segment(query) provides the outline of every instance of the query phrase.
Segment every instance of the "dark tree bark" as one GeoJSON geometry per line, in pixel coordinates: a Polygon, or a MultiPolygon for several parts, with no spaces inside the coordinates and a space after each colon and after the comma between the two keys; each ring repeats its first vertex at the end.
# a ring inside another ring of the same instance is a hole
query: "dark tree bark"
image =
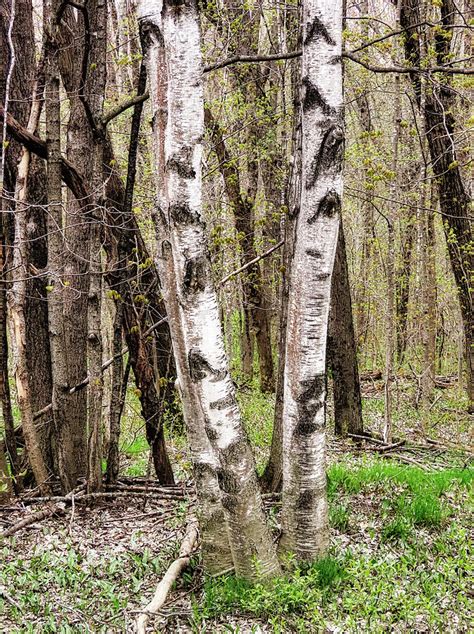
{"type": "Polygon", "coordinates": [[[363,431],[362,408],[357,357],[357,349],[354,329],[345,242],[343,227],[341,219],[338,238],[332,282],[331,299],[328,334],[328,365],[332,371],[335,426],[336,435],[345,436],[349,433],[359,434],[363,431]]]}
{"type": "MultiPolygon", "coordinates": [[[[46,280],[42,275],[29,274],[26,280],[25,314],[26,324],[25,342],[28,353],[26,361],[32,387],[31,392],[32,407],[35,412],[51,402],[52,389],[46,294],[46,280]]],[[[39,99],[42,93],[44,80],[41,68],[38,68],[36,61],[32,6],[31,0],[20,0],[15,3],[15,21],[13,25],[12,40],[17,54],[12,78],[9,111],[23,125],[27,126],[34,86],[37,79],[39,99]]],[[[46,201],[44,163],[32,155],[28,174],[26,210],[27,243],[26,248],[27,260],[31,269],[41,271],[45,268],[47,259],[46,219],[43,207],[46,201]]],[[[6,35],[10,4],[4,0],[0,5],[0,49],[6,53],[0,58],[0,102],[4,103],[4,86],[10,59],[6,35]]],[[[12,197],[15,190],[17,167],[21,152],[21,146],[10,138],[6,158],[6,175],[5,184],[8,195],[12,197]]],[[[52,437],[52,426],[47,424],[47,419],[40,419],[37,430],[44,458],[49,470],[53,470],[52,437]]],[[[10,233],[10,244],[14,241],[12,217],[5,216],[5,234],[10,233]]],[[[8,453],[14,449],[9,447],[8,453]]]]}
{"type": "MultiPolygon", "coordinates": [[[[470,210],[471,200],[460,168],[456,147],[453,140],[456,131],[455,108],[455,92],[451,87],[449,77],[431,83],[428,87],[423,105],[420,100],[421,90],[419,75],[412,75],[412,81],[425,121],[425,126],[431,158],[431,164],[437,183],[440,207],[450,260],[455,279],[462,317],[465,345],[465,359],[466,363],[468,407],[469,411],[474,411],[474,316],[471,283],[474,266],[474,256],[470,210]]],[[[415,25],[421,22],[422,8],[420,0],[403,0],[401,19],[402,26],[409,29],[405,40],[405,53],[410,62],[417,66],[421,58],[420,40],[424,35],[415,25]]],[[[456,3],[451,0],[443,0],[440,10],[443,33],[436,37],[434,43],[439,65],[444,63],[450,53],[453,30],[452,25],[457,13],[456,3]]]]}

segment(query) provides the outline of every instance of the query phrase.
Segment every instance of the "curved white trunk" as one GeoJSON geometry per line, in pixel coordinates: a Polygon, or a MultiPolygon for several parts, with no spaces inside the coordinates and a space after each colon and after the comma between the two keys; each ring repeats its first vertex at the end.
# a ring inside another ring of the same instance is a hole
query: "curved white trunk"
{"type": "Polygon", "coordinates": [[[342,30],[342,0],[303,0],[302,135],[302,187],[290,284],[284,386],[283,437],[283,522],[282,549],[295,553],[299,559],[312,559],[324,553],[328,543],[328,529],[325,462],[326,345],[332,274],[338,232],[342,187],[342,165],[343,143],[341,42],[342,30]]]}
{"type": "Polygon", "coordinates": [[[263,574],[274,574],[279,568],[270,533],[265,523],[252,454],[243,430],[225,354],[216,294],[211,279],[205,225],[202,217],[201,166],[204,117],[199,21],[196,1],[177,0],[143,0],[139,4],[139,16],[149,80],[153,119],[154,144],[158,181],[156,220],[158,247],[157,265],[162,282],[188,431],[197,475],[201,477],[199,489],[201,513],[208,513],[210,499],[218,516],[220,500],[214,497],[216,490],[216,474],[226,521],[212,526],[221,536],[226,534],[226,524],[236,573],[247,578],[254,576],[254,564],[257,559],[263,574]]]}

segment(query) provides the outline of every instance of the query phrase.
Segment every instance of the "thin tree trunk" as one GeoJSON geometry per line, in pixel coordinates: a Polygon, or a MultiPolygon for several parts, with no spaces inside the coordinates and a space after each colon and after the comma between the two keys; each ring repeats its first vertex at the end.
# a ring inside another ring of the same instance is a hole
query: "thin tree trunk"
{"type": "Polygon", "coordinates": [[[400,259],[401,261],[397,271],[395,282],[396,289],[395,293],[396,303],[396,343],[397,365],[401,367],[404,361],[408,342],[408,305],[409,301],[412,253],[416,230],[414,209],[409,207],[406,214],[403,214],[400,223],[400,236],[401,248],[400,259]]]}
{"type": "Polygon", "coordinates": [[[342,2],[303,0],[303,41],[302,166],[302,184],[300,210],[296,222],[296,236],[291,274],[286,349],[283,423],[283,479],[282,550],[295,553],[299,560],[311,560],[325,553],[329,538],[325,464],[326,444],[326,345],[333,267],[338,235],[342,188],[342,164],[344,135],[342,113],[342,2]]]}
{"type": "MultiPolygon", "coordinates": [[[[394,372],[395,334],[396,321],[395,274],[395,229],[396,203],[391,201],[387,219],[387,243],[386,266],[387,299],[386,310],[386,334],[385,343],[386,347],[385,362],[385,381],[384,392],[385,402],[383,432],[383,437],[386,443],[390,443],[392,438],[392,381],[394,372]]],[[[394,125],[392,144],[392,163],[391,168],[392,174],[391,199],[396,201],[398,178],[398,159],[401,124],[401,99],[400,74],[395,74],[394,79],[394,103],[393,107],[394,125]]],[[[395,25],[397,29],[400,24],[400,4],[397,0],[397,15],[395,25]]]]}
{"type": "MultiPolygon", "coordinates": [[[[156,220],[159,256],[157,260],[174,346],[174,352],[194,463],[198,470],[207,469],[212,482],[212,474],[216,474],[222,498],[233,562],[237,576],[255,578],[255,560],[259,560],[258,571],[266,577],[279,573],[279,565],[263,513],[261,498],[256,477],[254,459],[243,430],[241,419],[227,365],[215,290],[212,285],[202,210],[201,164],[204,117],[202,79],[201,45],[197,5],[193,2],[162,6],[146,0],[139,4],[139,16],[145,42],[145,55],[150,85],[156,160],[158,176],[158,205],[156,220]]],[[[213,486],[199,492],[201,513],[209,513],[207,503],[211,502],[219,515],[219,497],[216,501],[213,486]]],[[[225,534],[226,526],[220,518],[214,530],[225,534]]]]}
{"type": "Polygon", "coordinates": [[[101,305],[102,295],[102,264],[101,260],[102,234],[102,223],[104,203],[104,169],[103,171],[105,130],[101,122],[105,95],[106,71],[107,23],[106,0],[91,0],[88,5],[91,34],[90,56],[91,64],[85,88],[85,107],[90,108],[91,125],[94,137],[93,152],[93,193],[92,210],[89,216],[90,227],[90,284],[88,298],[88,364],[90,379],[88,395],[88,412],[89,416],[87,488],[89,493],[100,491],[102,482],[101,461],[102,452],[101,441],[103,384],[102,359],[101,305]]]}
{"type": "Polygon", "coordinates": [[[61,179],[61,136],[58,53],[56,16],[59,4],[58,0],[44,0],[44,16],[47,27],[46,56],[47,54],[45,99],[46,109],[46,139],[48,155],[47,168],[48,228],[48,310],[53,386],[52,393],[52,411],[55,436],[57,468],[63,492],[66,493],[75,488],[78,476],[76,448],[69,433],[67,415],[69,390],[68,379],[68,359],[63,318],[64,295],[63,290],[65,247],[64,236],[61,179]]]}
{"type": "Polygon", "coordinates": [[[123,409],[122,394],[123,383],[125,379],[123,364],[123,358],[121,353],[123,346],[123,336],[122,332],[123,318],[123,301],[120,297],[115,303],[115,313],[113,325],[112,354],[114,361],[112,365],[112,375],[110,401],[109,424],[109,440],[107,450],[107,460],[106,481],[110,484],[116,482],[119,474],[120,458],[119,452],[120,422],[123,409]]]}
{"type": "MultiPolygon", "coordinates": [[[[423,290],[422,294],[423,304],[422,326],[423,362],[421,380],[421,403],[426,412],[432,401],[435,385],[436,351],[436,334],[437,330],[436,315],[437,290],[436,283],[436,251],[434,213],[430,211],[421,211],[421,220],[422,242],[421,248],[422,262],[422,280],[423,290]]],[[[432,188],[431,202],[430,207],[434,208],[436,204],[436,197],[432,188]]]]}
{"type": "MultiPolygon", "coordinates": [[[[9,380],[8,353],[7,324],[7,306],[6,285],[5,262],[5,237],[3,229],[3,213],[0,213],[0,404],[2,415],[2,420],[5,436],[5,448],[11,467],[12,474],[16,479],[16,490],[20,484],[18,479],[20,470],[19,460],[15,435],[9,380]]],[[[1,198],[3,208],[3,195],[1,198]]]]}
{"type": "MultiPolygon", "coordinates": [[[[283,467],[283,415],[284,393],[284,373],[286,362],[286,341],[291,268],[294,249],[296,221],[299,212],[301,192],[302,150],[302,136],[299,89],[294,89],[294,116],[292,136],[292,167],[286,194],[288,212],[284,226],[284,243],[282,259],[282,279],[280,288],[279,315],[278,364],[273,433],[269,459],[261,479],[261,485],[264,491],[279,491],[282,485],[283,467]]],[[[299,86],[301,79],[301,67],[299,63],[294,74],[294,83],[299,86]]]]}
{"type": "Polygon", "coordinates": [[[4,441],[0,441],[0,506],[7,503],[10,499],[12,490],[11,485],[11,478],[7,467],[7,463],[5,455],[5,446],[3,442],[4,441]]]}

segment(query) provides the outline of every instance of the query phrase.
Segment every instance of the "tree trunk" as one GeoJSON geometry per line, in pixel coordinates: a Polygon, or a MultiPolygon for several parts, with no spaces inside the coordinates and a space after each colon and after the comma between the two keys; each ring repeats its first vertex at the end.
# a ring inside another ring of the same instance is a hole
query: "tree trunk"
{"type": "MultiPolygon", "coordinates": [[[[282,279],[280,288],[279,315],[278,363],[273,432],[269,459],[261,479],[261,485],[264,491],[277,491],[281,489],[283,472],[283,415],[284,393],[284,373],[286,362],[286,345],[288,310],[292,258],[294,250],[296,221],[299,212],[301,193],[302,150],[301,146],[302,138],[299,89],[294,89],[294,114],[292,137],[292,165],[286,193],[286,203],[288,211],[284,226],[284,243],[282,259],[282,279]]],[[[294,82],[298,88],[301,81],[301,67],[299,63],[293,76],[294,82]]]]}
{"type": "MultiPolygon", "coordinates": [[[[238,577],[255,578],[255,559],[259,561],[258,571],[266,577],[279,573],[279,565],[263,513],[253,457],[242,427],[241,419],[227,365],[216,294],[212,284],[204,221],[202,215],[201,164],[204,118],[200,40],[197,4],[156,3],[145,0],[139,4],[139,16],[145,44],[145,56],[150,84],[155,156],[158,179],[158,203],[156,222],[159,254],[157,260],[174,346],[174,353],[194,463],[197,471],[208,471],[210,487],[198,489],[201,514],[209,512],[209,501],[220,516],[220,501],[212,484],[217,475],[235,570],[238,577]]],[[[225,523],[218,517],[212,528],[221,535],[226,532],[225,523]]],[[[209,541],[209,524],[204,523],[209,541]]]]}
{"type": "Polygon", "coordinates": [[[354,328],[344,232],[341,218],[333,272],[327,346],[328,364],[332,371],[335,427],[336,435],[345,436],[349,433],[360,435],[363,431],[362,407],[357,356],[357,351],[354,328]]]}
{"type": "Polygon", "coordinates": [[[342,188],[342,164],[344,135],[342,113],[342,2],[303,0],[303,43],[302,80],[304,93],[302,107],[302,184],[300,208],[296,223],[296,236],[291,274],[287,330],[283,422],[283,481],[282,550],[295,553],[299,560],[311,560],[325,553],[329,538],[325,464],[326,440],[326,346],[331,290],[331,280],[338,235],[342,188]]]}
{"type": "Polygon", "coordinates": [[[396,288],[395,292],[396,304],[396,343],[397,365],[402,367],[404,360],[408,342],[408,306],[409,300],[412,254],[416,226],[414,209],[410,206],[407,211],[402,217],[400,221],[400,247],[401,251],[400,256],[401,261],[397,271],[395,283],[396,288]]]}
{"type": "MultiPolygon", "coordinates": [[[[5,237],[3,229],[4,224],[3,219],[4,214],[0,212],[0,404],[2,415],[2,420],[5,436],[5,447],[11,467],[12,474],[15,478],[19,477],[20,468],[16,442],[9,381],[8,354],[7,323],[7,310],[5,260],[5,237]]],[[[19,487],[19,481],[16,480],[17,485],[15,488],[19,487]]],[[[1,198],[3,207],[3,195],[1,198]]]]}
{"type": "MultiPolygon", "coordinates": [[[[28,352],[26,361],[31,385],[31,399],[33,412],[39,410],[51,402],[51,364],[50,360],[46,292],[46,282],[44,276],[29,274],[26,280],[25,312],[26,328],[25,342],[28,352]]],[[[11,81],[9,112],[26,127],[29,118],[32,100],[42,98],[44,79],[36,61],[32,0],[15,0],[15,17],[12,33],[12,40],[16,55],[11,81]],[[41,87],[38,91],[35,87],[35,83],[41,87]]],[[[25,208],[27,233],[26,254],[29,272],[33,267],[41,272],[47,265],[46,219],[44,205],[46,201],[44,163],[33,155],[30,160],[27,186],[28,200],[25,208]]],[[[4,84],[10,60],[6,29],[11,2],[0,2],[0,50],[6,50],[0,64],[0,102],[5,102],[4,84]]],[[[13,198],[17,173],[17,166],[22,154],[22,147],[10,139],[6,155],[5,187],[13,198]]],[[[52,426],[46,423],[46,419],[40,419],[36,430],[48,470],[53,470],[52,439],[52,426]]],[[[14,440],[12,437],[7,444],[9,458],[16,462],[14,440]]],[[[9,387],[6,381],[5,407],[8,411],[9,387]]],[[[13,241],[13,226],[10,222],[11,241],[13,241]]],[[[9,223],[5,215],[5,232],[9,223]]]]}
{"type": "MultiPolygon", "coordinates": [[[[412,80],[424,118],[433,172],[436,178],[440,207],[450,260],[455,279],[461,312],[464,336],[467,383],[468,408],[470,412],[474,411],[474,313],[472,299],[471,279],[474,268],[474,253],[472,247],[472,230],[470,218],[471,199],[461,171],[454,139],[456,130],[455,107],[455,91],[451,87],[449,76],[441,83],[433,82],[428,88],[424,105],[420,101],[421,84],[417,75],[412,75],[412,80]]],[[[402,26],[409,29],[405,41],[405,53],[410,62],[415,65],[419,64],[421,49],[420,39],[424,35],[418,34],[416,25],[421,23],[422,3],[417,0],[403,0],[402,26]]],[[[453,32],[453,16],[457,14],[456,4],[451,0],[443,0],[440,7],[443,33],[435,38],[434,46],[439,64],[443,64],[449,61],[453,32]]]]}
{"type": "Polygon", "coordinates": [[[48,312],[53,385],[52,394],[52,412],[55,436],[57,468],[63,492],[67,493],[75,487],[79,475],[77,461],[77,449],[69,432],[68,419],[69,388],[68,377],[68,351],[63,318],[64,296],[64,261],[66,250],[64,236],[61,179],[61,136],[58,52],[58,30],[56,22],[56,16],[59,4],[58,0],[45,0],[44,9],[45,22],[47,27],[46,56],[47,54],[45,99],[46,109],[46,139],[48,155],[47,167],[48,229],[48,312]]]}
{"type": "MultiPolygon", "coordinates": [[[[422,280],[423,290],[422,295],[423,305],[422,326],[423,360],[421,380],[421,405],[427,412],[432,401],[435,384],[436,352],[436,335],[437,331],[436,316],[437,289],[436,284],[436,250],[434,216],[434,212],[421,210],[421,223],[422,243],[421,247],[422,265],[422,280]]],[[[431,208],[435,208],[437,203],[432,186],[431,208]]]]}
{"type": "MultiPolygon", "coordinates": [[[[33,418],[34,411],[33,406],[31,373],[28,364],[28,357],[33,352],[27,348],[27,324],[26,317],[29,270],[28,247],[29,240],[28,227],[28,183],[31,161],[31,156],[27,148],[23,149],[17,172],[15,192],[15,236],[13,248],[12,284],[10,294],[10,306],[17,360],[16,375],[17,396],[22,422],[22,427],[29,460],[36,482],[40,489],[44,493],[49,491],[49,477],[48,466],[33,418]]],[[[41,109],[41,101],[36,84],[33,89],[31,109],[27,128],[30,133],[34,133],[38,125],[41,109]]]]}
{"type": "Polygon", "coordinates": [[[102,306],[102,267],[101,256],[103,213],[105,193],[104,188],[104,172],[103,168],[104,154],[103,148],[106,134],[102,121],[106,82],[107,13],[106,8],[106,0],[91,0],[88,4],[90,27],[90,58],[91,62],[85,86],[84,107],[89,110],[88,118],[93,132],[93,173],[92,180],[93,192],[92,209],[89,214],[90,232],[90,281],[87,318],[88,324],[88,364],[90,380],[88,394],[88,453],[87,488],[89,492],[99,491],[102,483],[101,460],[102,455],[101,440],[103,387],[101,310],[102,306]]]}
{"type": "Polygon", "coordinates": [[[0,506],[7,503],[11,496],[11,478],[7,467],[7,463],[5,455],[5,446],[3,442],[4,441],[0,441],[0,506]]]}

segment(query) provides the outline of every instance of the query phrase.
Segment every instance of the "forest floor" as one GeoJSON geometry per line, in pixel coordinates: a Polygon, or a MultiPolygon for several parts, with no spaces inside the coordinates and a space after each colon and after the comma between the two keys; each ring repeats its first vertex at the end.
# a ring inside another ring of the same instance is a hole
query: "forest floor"
{"type": "MultiPolygon", "coordinates": [[[[414,388],[408,381],[397,386],[395,432],[406,444],[382,452],[377,443],[330,440],[328,479],[332,547],[326,558],[309,567],[296,569],[268,585],[248,585],[229,576],[212,579],[203,577],[198,551],[169,597],[165,607],[150,624],[149,632],[315,633],[378,632],[473,632],[474,570],[472,552],[473,536],[472,471],[469,452],[472,421],[463,411],[462,398],[456,385],[439,391],[436,402],[423,422],[413,403],[414,388]]],[[[64,514],[39,521],[0,542],[0,633],[132,632],[135,619],[150,599],[158,581],[178,551],[194,502],[192,488],[184,485],[165,497],[151,489],[146,497],[113,497],[66,506],[64,514]]],[[[252,389],[241,392],[241,405],[260,470],[264,464],[271,436],[273,400],[252,389]]],[[[148,464],[148,454],[140,423],[131,406],[124,435],[123,482],[142,487],[148,464]]],[[[180,424],[169,421],[170,443],[178,479],[190,485],[190,465],[180,424]]],[[[379,430],[383,407],[379,385],[374,381],[364,385],[364,416],[367,429],[379,430]]],[[[45,505],[15,505],[0,511],[0,525],[4,530],[34,511],[45,509],[45,505]]],[[[271,497],[266,504],[275,533],[279,527],[279,499],[271,497]]]]}

